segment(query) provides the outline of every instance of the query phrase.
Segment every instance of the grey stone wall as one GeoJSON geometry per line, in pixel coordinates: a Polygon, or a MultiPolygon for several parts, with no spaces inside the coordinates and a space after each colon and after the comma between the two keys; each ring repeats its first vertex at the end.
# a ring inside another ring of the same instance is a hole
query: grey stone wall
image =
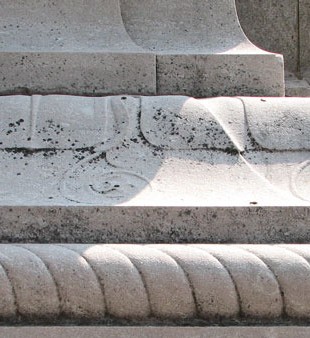
{"type": "Polygon", "coordinates": [[[285,59],[285,69],[292,72],[297,72],[301,69],[310,68],[310,0],[236,0],[236,3],[242,27],[250,40],[260,47],[266,50],[283,54],[285,59]]]}

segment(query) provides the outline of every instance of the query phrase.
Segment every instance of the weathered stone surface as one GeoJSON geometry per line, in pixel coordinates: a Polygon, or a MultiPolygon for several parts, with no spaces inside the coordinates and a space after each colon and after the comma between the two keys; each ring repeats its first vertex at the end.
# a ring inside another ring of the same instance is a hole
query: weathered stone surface
{"type": "MultiPolygon", "coordinates": [[[[251,336],[284,334],[269,328],[243,328],[228,331],[166,328],[104,328],[105,325],[241,325],[308,324],[310,317],[310,245],[240,245],[252,242],[309,242],[310,183],[309,142],[310,127],[309,100],[236,97],[198,100],[184,96],[162,97],[116,96],[112,97],[28,96],[0,97],[0,242],[45,242],[51,244],[0,244],[0,323],[7,325],[102,325],[95,330],[80,328],[0,328],[0,336],[73,335],[160,336],[191,335],[251,336]],[[172,243],[235,242],[239,245],[145,245],[155,241],[172,243]],[[88,244],[59,244],[69,242],[136,242],[144,245],[88,244]]],[[[104,0],[53,2],[45,0],[9,3],[0,0],[2,26],[0,30],[0,68],[2,83],[0,94],[11,93],[43,94],[52,93],[93,95],[106,94],[184,94],[200,97],[223,95],[283,96],[283,58],[260,50],[250,43],[240,28],[234,0],[196,2],[188,1],[146,1],[104,0]]],[[[300,329],[293,334],[305,335],[308,331],[300,329]]]]}
{"type": "Polygon", "coordinates": [[[305,326],[289,326],[279,327],[275,326],[263,327],[190,327],[115,327],[100,327],[96,326],[86,327],[50,326],[48,327],[0,327],[0,336],[7,338],[20,338],[21,336],[25,338],[39,338],[43,336],[49,338],[66,338],[69,336],[79,338],[86,338],[90,337],[99,338],[105,337],[118,338],[155,338],[159,337],[168,338],[206,338],[210,337],[217,338],[302,338],[308,338],[310,333],[309,327],[305,326]]]}
{"type": "Polygon", "coordinates": [[[108,94],[112,95],[125,93],[134,94],[143,94],[147,95],[156,93],[156,77],[155,69],[156,61],[154,56],[140,51],[136,53],[113,52],[87,51],[80,52],[76,51],[69,52],[63,51],[38,51],[34,52],[22,51],[12,52],[0,51],[1,86],[0,89],[1,94],[27,94],[31,93],[48,94],[48,93],[81,95],[104,95],[108,94]]]}
{"type": "Polygon", "coordinates": [[[306,150],[310,149],[310,103],[309,99],[293,98],[286,100],[275,98],[264,99],[258,98],[243,98],[244,105],[250,132],[252,136],[255,140],[262,148],[272,150],[306,150]]]}
{"type": "Polygon", "coordinates": [[[309,84],[310,86],[310,67],[306,69],[303,73],[304,78],[309,84]]]}
{"type": "Polygon", "coordinates": [[[132,97],[121,97],[117,100],[111,100],[111,98],[100,98],[56,95],[46,96],[35,95],[33,96],[25,96],[14,95],[0,98],[1,103],[0,114],[1,148],[51,149],[78,149],[94,147],[112,147],[118,140],[117,134],[121,134],[124,138],[124,132],[128,129],[129,117],[126,111],[123,107],[122,101],[127,100],[131,102],[126,105],[136,112],[139,106],[139,100],[132,97]]]}
{"type": "Polygon", "coordinates": [[[200,320],[205,323],[221,323],[221,321],[237,320],[251,323],[270,322],[276,321],[284,323],[288,318],[293,323],[298,320],[309,320],[310,312],[309,292],[310,288],[310,245],[261,246],[257,245],[140,245],[32,245],[28,244],[18,245],[0,244],[0,263],[6,282],[0,286],[5,302],[0,308],[0,319],[26,323],[30,319],[43,323],[50,319],[60,323],[67,319],[77,323],[87,320],[95,320],[102,324],[109,320],[124,320],[130,322],[151,320],[154,324],[164,320],[181,323],[187,320],[200,320]]]}
{"type": "Polygon", "coordinates": [[[181,7],[179,1],[161,2],[145,1],[142,7],[139,1],[93,0],[87,3],[81,1],[51,2],[44,0],[27,2],[19,1],[12,3],[0,1],[1,11],[2,31],[0,43],[0,68],[3,75],[0,90],[2,94],[32,93],[91,94],[182,94],[198,96],[235,95],[258,95],[284,96],[283,62],[282,57],[262,51],[250,43],[242,31],[238,22],[234,0],[197,2],[194,7],[191,1],[183,1],[181,7]]]}
{"type": "Polygon", "coordinates": [[[196,2],[194,6],[191,1],[183,1],[181,7],[179,1],[157,1],[155,5],[154,1],[145,1],[142,8],[139,1],[121,1],[122,12],[125,26],[129,34],[138,45],[155,52],[157,56],[157,94],[172,94],[200,96],[237,95],[262,95],[264,91],[269,96],[283,96],[281,72],[282,62],[278,55],[273,57],[258,49],[247,40],[239,25],[234,1],[222,1],[196,2]],[[246,87],[240,84],[246,82],[246,87]]]}
{"type": "MultiPolygon", "coordinates": [[[[303,1],[297,0],[284,0],[280,1],[272,0],[265,1],[259,0],[236,0],[236,4],[241,25],[248,38],[254,43],[265,50],[280,53],[284,55],[285,66],[286,70],[297,72],[299,65],[299,3],[303,6],[302,2],[309,3],[308,0],[303,1]]],[[[307,34],[306,26],[301,26],[301,34],[307,34]]],[[[304,24],[308,20],[309,16],[304,15],[304,24]]]]}
{"type": "Polygon", "coordinates": [[[0,98],[1,133],[0,146],[1,165],[0,220],[2,241],[67,242],[149,242],[155,241],[168,242],[172,238],[177,242],[249,242],[253,243],[272,242],[305,242],[310,239],[308,214],[310,190],[309,179],[309,99],[237,98],[194,99],[183,96],[149,97],[120,96],[99,98],[64,96],[11,96],[0,98]],[[298,227],[290,227],[298,222],[298,227]]]}
{"type": "MultiPolygon", "coordinates": [[[[307,81],[306,77],[302,78],[304,79],[299,79],[294,75],[290,73],[286,74],[285,85],[285,92],[286,96],[291,97],[310,97],[310,81],[307,81]]],[[[304,76],[307,76],[307,73],[305,73],[304,76]]]]}
{"type": "Polygon", "coordinates": [[[309,205],[309,155],[310,145],[308,136],[310,128],[309,99],[243,98],[225,98],[196,100],[186,97],[120,97],[92,98],[57,96],[11,96],[1,98],[0,125],[2,132],[0,143],[3,170],[0,175],[1,187],[0,201],[2,205],[88,205],[109,206],[114,205],[143,206],[190,206],[309,205]]]}
{"type": "Polygon", "coordinates": [[[262,49],[283,54],[286,71],[292,72],[299,76],[299,80],[304,77],[304,81],[289,81],[286,84],[286,96],[310,96],[310,91],[306,75],[305,75],[310,67],[310,24],[309,20],[310,14],[310,0],[300,0],[268,1],[254,0],[250,1],[242,0],[236,0],[236,5],[241,25],[250,40],[262,49]]]}
{"type": "MultiPolygon", "coordinates": [[[[170,97],[162,97],[146,97],[142,98],[142,111],[140,125],[142,134],[151,145],[164,149],[177,150],[206,149],[213,149],[224,150],[228,148],[234,148],[234,144],[224,130],[221,124],[217,121],[215,117],[199,100],[191,99],[187,97],[179,96],[174,98],[170,97]]],[[[243,111],[242,103],[237,100],[227,100],[234,105],[232,109],[243,111]]]]}
{"type": "Polygon", "coordinates": [[[14,206],[11,202],[11,206],[0,206],[0,225],[1,229],[0,238],[1,242],[68,243],[162,243],[189,243],[193,242],[206,243],[308,243],[310,239],[310,207],[287,206],[277,207],[264,206],[234,207],[187,207],[159,206],[155,207],[139,206],[114,206],[110,207],[96,206],[69,206],[55,207],[50,205],[42,206],[14,206]]]}
{"type": "MultiPolygon", "coordinates": [[[[190,95],[198,97],[234,96],[238,95],[251,96],[284,96],[284,81],[281,73],[283,68],[282,57],[274,55],[270,61],[270,55],[260,51],[251,46],[245,47],[239,51],[237,46],[234,50],[212,55],[213,54],[205,55],[198,54],[186,55],[170,55],[166,53],[162,55],[157,56],[157,94],[164,95],[172,94],[183,95],[190,95]]],[[[245,41],[245,45],[250,42],[245,41]]]]}
{"type": "Polygon", "coordinates": [[[154,93],[156,89],[155,72],[156,59],[152,53],[146,53],[131,41],[123,25],[118,1],[110,0],[97,1],[93,0],[86,2],[80,0],[76,1],[28,1],[0,2],[1,12],[0,66],[1,72],[1,93],[36,92],[36,93],[107,94],[119,94],[124,92],[135,94],[142,92],[146,94],[154,93]]]}
{"type": "Polygon", "coordinates": [[[310,15],[310,1],[308,0],[299,0],[300,16],[299,14],[300,28],[300,67],[303,72],[307,70],[310,70],[310,19],[309,21],[310,15]]]}

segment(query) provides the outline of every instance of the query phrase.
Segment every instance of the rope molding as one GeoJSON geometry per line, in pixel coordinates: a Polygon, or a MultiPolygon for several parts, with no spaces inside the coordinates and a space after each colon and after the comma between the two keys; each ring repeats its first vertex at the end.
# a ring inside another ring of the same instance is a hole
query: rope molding
{"type": "Polygon", "coordinates": [[[130,320],[145,320],[149,318],[157,318],[161,320],[204,319],[220,318],[235,319],[243,318],[264,319],[290,318],[295,319],[310,319],[310,245],[121,245],[52,245],[40,244],[22,245],[0,244],[0,319],[20,319],[57,319],[61,318],[101,320],[107,317],[130,320]]]}

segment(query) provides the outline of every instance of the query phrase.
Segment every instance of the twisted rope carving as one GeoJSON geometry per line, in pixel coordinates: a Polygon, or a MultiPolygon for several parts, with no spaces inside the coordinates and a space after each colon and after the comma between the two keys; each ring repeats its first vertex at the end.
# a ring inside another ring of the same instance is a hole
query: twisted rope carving
{"type": "Polygon", "coordinates": [[[225,318],[236,319],[242,318],[265,319],[285,318],[310,319],[310,245],[105,245],[17,245],[1,244],[0,249],[0,318],[22,318],[55,319],[60,318],[100,320],[109,317],[121,319],[180,319],[194,318],[199,319],[225,318]]]}

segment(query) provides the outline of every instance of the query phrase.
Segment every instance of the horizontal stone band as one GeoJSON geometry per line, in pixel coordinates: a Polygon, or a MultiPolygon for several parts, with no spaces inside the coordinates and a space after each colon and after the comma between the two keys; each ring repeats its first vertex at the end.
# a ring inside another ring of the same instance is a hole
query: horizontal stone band
{"type": "Polygon", "coordinates": [[[14,95],[0,97],[0,149],[12,148],[70,150],[75,150],[91,147],[106,151],[121,145],[127,139],[134,140],[137,145],[140,138],[150,146],[166,150],[196,150],[203,149],[210,150],[233,151],[258,150],[265,149],[271,151],[301,151],[310,149],[310,98],[219,97],[211,99],[196,99],[185,96],[121,96],[94,97],[62,95],[36,95],[30,96],[14,95]]]}
{"type": "MultiPolygon", "coordinates": [[[[108,206],[124,204],[132,206],[240,206],[309,205],[310,191],[310,137],[310,98],[255,98],[251,97],[202,99],[196,99],[183,96],[144,96],[82,97],[55,95],[14,96],[0,96],[0,161],[3,168],[0,173],[0,205],[13,206],[34,206],[51,205],[55,206],[84,205],[108,206]]],[[[100,237],[97,242],[106,241],[100,237]]]]}
{"type": "Polygon", "coordinates": [[[46,320],[102,320],[109,318],[132,320],[145,320],[153,318],[160,320],[174,320],[197,319],[205,320],[228,319],[274,320],[283,318],[296,319],[310,319],[310,245],[138,245],[21,245],[1,244],[0,249],[0,316],[2,320],[27,320],[31,319],[46,320]]]}

